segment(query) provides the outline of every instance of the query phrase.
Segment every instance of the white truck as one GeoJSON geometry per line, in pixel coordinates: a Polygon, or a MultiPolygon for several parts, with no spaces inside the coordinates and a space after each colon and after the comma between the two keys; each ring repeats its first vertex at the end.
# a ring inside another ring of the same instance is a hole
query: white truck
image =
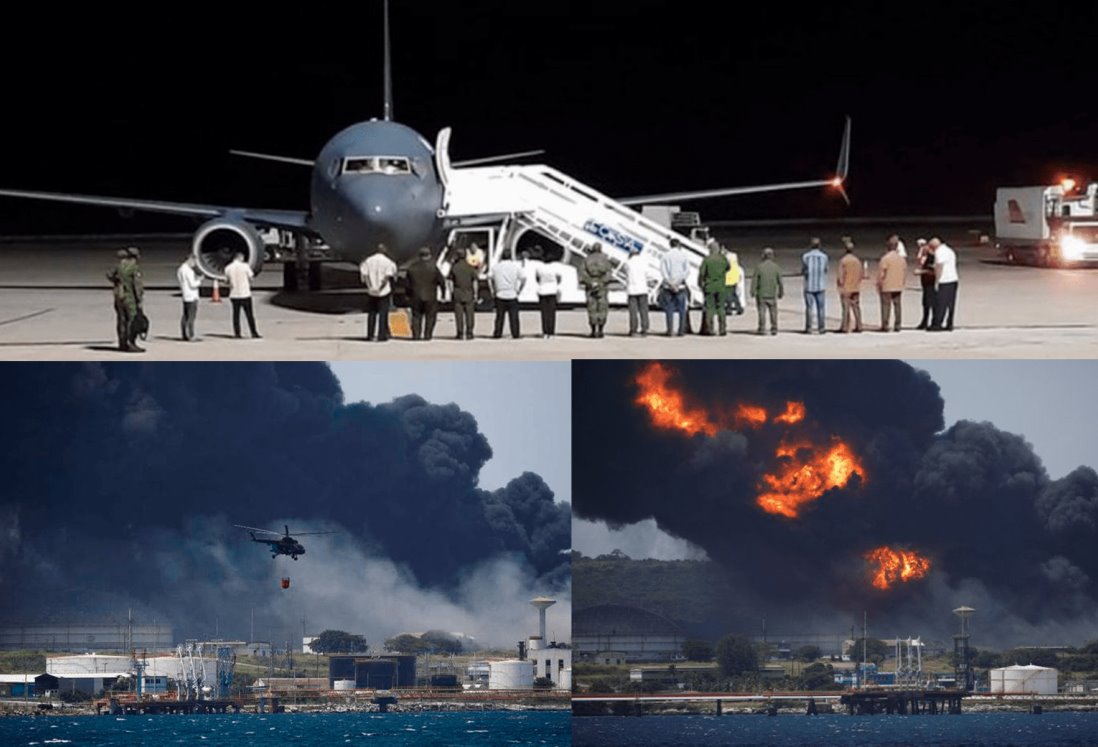
{"type": "Polygon", "coordinates": [[[994,214],[997,247],[1002,257],[1011,262],[1029,261],[1048,267],[1063,267],[1098,261],[1098,213],[1096,209],[1098,183],[1091,183],[1082,191],[1076,191],[1070,183],[1051,186],[1007,187],[997,189],[994,214]]]}

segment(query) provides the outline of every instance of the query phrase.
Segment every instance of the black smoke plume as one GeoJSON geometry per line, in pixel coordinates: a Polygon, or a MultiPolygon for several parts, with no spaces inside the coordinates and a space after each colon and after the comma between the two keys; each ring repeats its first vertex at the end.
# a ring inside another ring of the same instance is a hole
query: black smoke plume
{"type": "Polygon", "coordinates": [[[377,635],[438,627],[510,641],[527,632],[534,615],[524,603],[535,593],[567,593],[570,511],[537,475],[525,473],[493,492],[478,488],[478,473],[493,452],[473,417],[455,404],[437,405],[411,394],[384,404],[345,403],[338,381],[324,364],[170,364],[140,365],[5,364],[0,370],[8,437],[0,456],[5,485],[0,511],[2,616],[8,623],[116,616],[133,607],[145,623],[155,616],[174,625],[176,636],[247,635],[255,612],[301,631],[303,615],[324,626],[361,631],[372,621],[377,635]],[[274,558],[234,523],[280,531],[288,523],[292,533],[332,530],[336,534],[300,537],[308,552],[296,562],[285,556],[274,558]],[[522,602],[516,616],[528,624],[517,630],[489,630],[490,605],[478,617],[472,606],[493,603],[522,602]],[[281,576],[291,577],[291,591],[279,590],[281,576]]]}
{"type": "Polygon", "coordinates": [[[884,627],[879,635],[925,631],[944,635],[957,626],[950,610],[965,603],[977,609],[985,639],[1011,642],[1040,634],[1084,638],[1098,606],[1098,475],[1086,466],[1053,482],[1028,442],[989,423],[959,422],[944,431],[942,396],[928,374],[899,361],[668,361],[673,383],[691,406],[719,413],[740,402],[766,406],[774,414],[789,400],[804,402],[808,416],[796,432],[821,445],[834,434],[850,444],[865,466],[865,480],[854,479],[805,506],[797,519],[766,513],[755,504],[761,475],[775,464],[774,448],[790,429],[773,423],[756,430],[729,425],[712,436],[654,427],[646,410],[636,404],[635,376],[648,363],[577,361],[573,366],[574,513],[620,526],[652,517],[664,531],[696,544],[725,569],[738,591],[726,604],[729,620],[742,620],[754,632],[762,616],[790,629],[844,628],[865,609],[884,627]],[[880,545],[919,550],[933,561],[929,576],[882,592],[870,587],[863,553],[880,545]]]}

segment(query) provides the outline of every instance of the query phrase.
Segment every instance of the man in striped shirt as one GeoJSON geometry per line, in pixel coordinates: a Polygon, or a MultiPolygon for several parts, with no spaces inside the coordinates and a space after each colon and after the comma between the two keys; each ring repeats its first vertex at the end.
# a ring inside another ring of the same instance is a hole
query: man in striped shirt
{"type": "Polygon", "coordinates": [[[821,240],[817,237],[812,237],[809,250],[802,255],[802,275],[804,279],[805,317],[805,334],[811,334],[813,308],[815,312],[818,332],[823,335],[825,331],[825,308],[826,280],[828,264],[828,258],[821,248],[821,240]]]}

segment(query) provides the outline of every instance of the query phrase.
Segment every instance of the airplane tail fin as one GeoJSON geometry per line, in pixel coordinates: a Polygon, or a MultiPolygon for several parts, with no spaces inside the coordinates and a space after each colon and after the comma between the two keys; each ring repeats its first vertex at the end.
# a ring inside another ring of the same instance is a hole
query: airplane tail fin
{"type": "Polygon", "coordinates": [[[391,66],[391,56],[389,22],[389,4],[388,0],[384,0],[384,119],[386,121],[392,121],[393,115],[392,81],[391,66]]]}
{"type": "Polygon", "coordinates": [[[851,203],[848,195],[845,190],[844,186],[849,170],[851,127],[851,119],[849,115],[847,117],[836,170],[836,175],[833,181],[834,185],[848,205],[851,203]]]}

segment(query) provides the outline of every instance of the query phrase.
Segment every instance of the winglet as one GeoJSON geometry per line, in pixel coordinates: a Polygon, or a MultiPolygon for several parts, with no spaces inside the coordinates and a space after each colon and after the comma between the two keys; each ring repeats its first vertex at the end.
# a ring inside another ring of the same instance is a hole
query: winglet
{"type": "Polygon", "coordinates": [[[836,170],[836,175],[831,183],[839,192],[849,206],[850,200],[844,188],[844,184],[849,171],[850,146],[851,132],[851,117],[848,115],[847,117],[836,170]]]}
{"type": "Polygon", "coordinates": [[[392,121],[393,115],[392,81],[391,68],[390,34],[389,29],[389,4],[388,0],[384,0],[384,98],[384,121],[392,121]]]}

